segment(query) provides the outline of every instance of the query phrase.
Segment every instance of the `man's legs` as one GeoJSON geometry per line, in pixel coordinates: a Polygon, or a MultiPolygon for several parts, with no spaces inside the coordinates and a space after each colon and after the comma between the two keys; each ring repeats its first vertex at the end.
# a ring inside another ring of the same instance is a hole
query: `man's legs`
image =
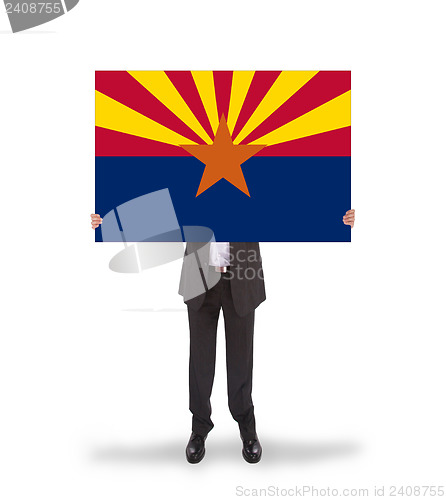
{"type": "Polygon", "coordinates": [[[214,425],[211,420],[211,407],[210,400],[215,372],[216,342],[217,327],[221,304],[221,280],[215,286],[206,292],[206,296],[203,304],[198,311],[188,308],[190,335],[189,389],[190,394],[189,407],[193,415],[192,420],[192,432],[205,437],[214,425]]]}
{"type": "Polygon", "coordinates": [[[234,307],[231,291],[230,281],[222,277],[223,290],[222,295],[222,305],[225,323],[227,379],[229,408],[234,419],[238,422],[242,438],[247,441],[256,438],[256,432],[253,401],[251,397],[252,385],[253,355],[254,310],[242,317],[237,314],[234,307]]]}

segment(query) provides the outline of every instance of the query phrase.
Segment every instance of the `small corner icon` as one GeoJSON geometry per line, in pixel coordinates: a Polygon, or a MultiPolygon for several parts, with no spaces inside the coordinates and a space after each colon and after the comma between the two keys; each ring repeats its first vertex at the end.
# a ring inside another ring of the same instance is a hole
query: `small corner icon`
{"type": "Polygon", "coordinates": [[[40,2],[25,0],[4,0],[6,10],[13,34],[36,27],[51,21],[65,14],[76,6],[80,0],[54,0],[50,2],[40,2]]]}

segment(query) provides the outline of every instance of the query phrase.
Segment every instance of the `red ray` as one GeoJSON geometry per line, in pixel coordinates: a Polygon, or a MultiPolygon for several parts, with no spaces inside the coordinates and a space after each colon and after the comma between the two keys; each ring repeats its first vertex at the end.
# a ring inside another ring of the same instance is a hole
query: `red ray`
{"type": "Polygon", "coordinates": [[[256,156],[351,156],[351,126],[338,129],[318,134],[266,147],[256,154],[256,156]]]}
{"type": "Polygon", "coordinates": [[[247,144],[284,125],[311,110],[351,89],[351,71],[320,71],[262,123],[245,138],[241,142],[241,144],[247,144]]]}
{"type": "Polygon", "coordinates": [[[223,114],[227,120],[228,114],[231,91],[233,72],[231,71],[213,71],[214,80],[216,97],[217,104],[218,116],[219,122],[223,114]]]}
{"type": "Polygon", "coordinates": [[[237,120],[232,136],[233,139],[235,139],[259,104],[279,75],[282,71],[256,71],[253,78],[249,89],[237,120]]]}
{"type": "Polygon", "coordinates": [[[193,113],[212,140],[214,138],[214,134],[197,88],[193,79],[191,71],[167,71],[165,72],[193,113]]]}
{"type": "Polygon", "coordinates": [[[96,136],[95,143],[95,156],[190,156],[183,148],[176,146],[115,131],[99,127],[95,127],[95,132],[96,136]]]}
{"type": "Polygon", "coordinates": [[[164,126],[191,140],[201,144],[206,143],[168,108],[155,97],[126,71],[96,71],[96,90],[108,96],[164,126]]]}

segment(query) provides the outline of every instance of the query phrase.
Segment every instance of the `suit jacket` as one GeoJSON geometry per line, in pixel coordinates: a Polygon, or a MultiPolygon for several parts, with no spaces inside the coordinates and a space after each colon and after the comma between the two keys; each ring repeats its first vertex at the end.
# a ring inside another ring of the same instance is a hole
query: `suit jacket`
{"type": "MultiPolygon", "coordinates": [[[[236,312],[241,316],[248,314],[266,299],[261,255],[258,242],[232,242],[230,246],[230,282],[232,295],[236,312]]],[[[208,283],[209,269],[209,246],[204,243],[187,242],[181,274],[179,289],[179,294],[183,295],[185,304],[197,311],[203,304],[208,283]],[[190,290],[197,289],[197,278],[200,282],[199,284],[204,293],[194,293],[192,298],[186,299],[191,296],[190,290]],[[196,259],[186,257],[195,253],[196,259]]]]}

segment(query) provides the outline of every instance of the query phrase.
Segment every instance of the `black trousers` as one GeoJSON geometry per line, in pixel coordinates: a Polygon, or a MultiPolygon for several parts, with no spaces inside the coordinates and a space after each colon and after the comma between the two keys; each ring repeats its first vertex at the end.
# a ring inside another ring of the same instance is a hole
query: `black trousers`
{"type": "Polygon", "coordinates": [[[214,378],[216,353],[216,335],[220,309],[223,310],[225,325],[228,402],[231,414],[238,423],[242,439],[253,439],[256,434],[253,402],[251,397],[252,385],[254,310],[243,317],[237,315],[234,307],[230,284],[229,273],[224,273],[217,284],[206,292],[204,303],[197,312],[188,307],[190,334],[190,353],[189,376],[190,404],[189,408],[193,415],[192,420],[192,431],[201,435],[205,435],[212,429],[214,425],[211,419],[211,405],[210,400],[214,378]]]}

